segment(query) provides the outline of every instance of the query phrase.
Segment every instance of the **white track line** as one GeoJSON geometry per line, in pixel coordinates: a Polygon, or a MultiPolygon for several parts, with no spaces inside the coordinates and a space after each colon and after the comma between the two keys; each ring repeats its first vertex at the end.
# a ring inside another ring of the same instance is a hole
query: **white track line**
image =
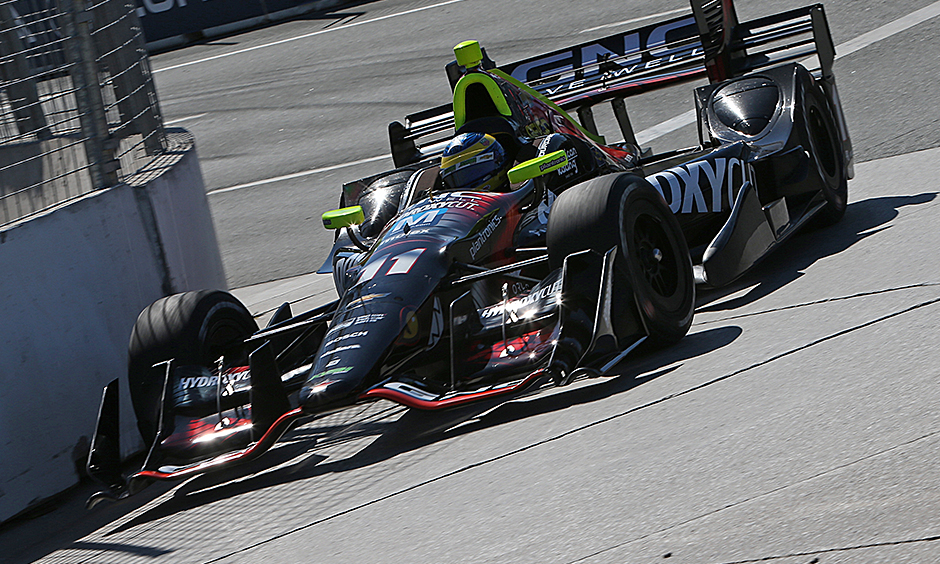
{"type": "Polygon", "coordinates": [[[300,172],[229,187],[217,189],[207,192],[207,195],[211,195],[264,185],[303,177],[344,168],[391,158],[389,154],[359,160],[300,172]]]}
{"type": "Polygon", "coordinates": [[[691,12],[690,8],[683,8],[659,13],[614,23],[606,24],[599,26],[582,30],[578,33],[586,33],[619,26],[627,25],[661,17],[684,13],[689,13],[691,12]]]}
{"type": "Polygon", "coordinates": [[[339,31],[388,19],[407,15],[460,2],[465,0],[447,0],[447,1],[436,4],[378,17],[369,20],[354,22],[337,27],[329,28],[273,42],[242,49],[196,60],[153,70],[154,73],[164,72],[228,57],[283,44],[331,32],[339,31]]]}
{"type": "MultiPolygon", "coordinates": [[[[907,30],[916,25],[940,15],[940,0],[930,5],[836,46],[837,58],[842,58],[882,40],[907,30]]],[[[258,186],[334,170],[389,158],[391,155],[382,155],[357,161],[305,171],[283,176],[215,190],[208,192],[209,195],[258,186]]],[[[641,145],[696,122],[696,110],[690,110],[684,113],[637,133],[637,140],[641,145]]],[[[418,9],[414,11],[445,5],[463,0],[451,0],[440,4],[418,9]]],[[[360,24],[409,13],[404,12],[358,23],[360,24]]],[[[285,40],[277,43],[282,43],[291,40],[285,40]]]]}
{"type": "Polygon", "coordinates": [[[206,113],[196,115],[183,117],[169,121],[164,122],[164,125],[171,125],[179,123],[188,120],[197,119],[206,115],[206,113]]]}
{"type": "Polygon", "coordinates": [[[882,40],[904,31],[918,24],[940,15],[940,0],[932,4],[851,40],[847,41],[836,47],[837,58],[842,58],[882,40]]]}
{"type": "MultiPolygon", "coordinates": [[[[904,31],[918,24],[940,15],[940,0],[930,5],[841,44],[836,47],[837,58],[842,58],[882,40],[904,31]]],[[[694,109],[637,133],[637,140],[642,145],[695,122],[696,114],[695,110],[694,109]]]]}

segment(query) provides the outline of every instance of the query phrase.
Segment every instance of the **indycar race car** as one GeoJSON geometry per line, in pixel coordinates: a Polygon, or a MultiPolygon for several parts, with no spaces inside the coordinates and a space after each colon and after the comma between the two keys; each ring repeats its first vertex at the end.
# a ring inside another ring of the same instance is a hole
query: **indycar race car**
{"type": "Polygon", "coordinates": [[[285,303],[261,331],[245,307],[227,292],[206,290],[164,297],[141,312],[130,339],[128,383],[138,427],[149,451],[141,471],[122,476],[118,443],[118,380],[106,386],[88,463],[89,474],[110,487],[88,503],[126,496],[153,480],[179,479],[255,458],[270,448],[291,426],[363,402],[389,400],[411,408],[434,410],[523,393],[606,373],[639,347],[668,345],[684,337],[692,324],[696,283],[721,286],[737,278],[804,225],[834,223],[844,214],[853,157],[832,70],[834,50],[821,4],[740,24],[730,0],[692,0],[693,16],[682,17],[502,66],[493,62],[475,40],[459,44],[446,71],[454,93],[452,102],[389,125],[394,170],[343,185],[339,209],[323,214],[324,226],[336,230],[335,245],[320,272],[332,272],[339,299],[296,316],[285,303]],[[656,155],[638,146],[623,100],[631,95],[705,77],[710,82],[694,92],[699,145],[656,155]],[[605,101],[611,104],[624,141],[608,144],[596,128],[591,108],[605,101]]]}

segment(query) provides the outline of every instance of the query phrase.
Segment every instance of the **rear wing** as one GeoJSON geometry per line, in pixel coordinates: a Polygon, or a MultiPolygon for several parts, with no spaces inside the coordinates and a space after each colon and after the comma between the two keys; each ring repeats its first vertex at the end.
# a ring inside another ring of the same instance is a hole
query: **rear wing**
{"type": "MultiPolygon", "coordinates": [[[[508,64],[495,66],[501,71],[526,84],[563,109],[577,114],[577,119],[586,130],[598,134],[591,107],[603,102],[610,102],[624,140],[637,144],[623,99],[637,94],[706,77],[713,83],[792,61],[799,61],[818,77],[831,83],[835,52],[823,6],[816,4],[747,22],[739,23],[731,0],[691,0],[691,14],[594,40],[508,64]]],[[[454,132],[452,104],[447,104],[406,116],[404,124],[395,121],[389,125],[392,156],[396,167],[432,159],[440,154],[454,132]]],[[[452,88],[461,71],[454,62],[447,66],[452,88]]]]}

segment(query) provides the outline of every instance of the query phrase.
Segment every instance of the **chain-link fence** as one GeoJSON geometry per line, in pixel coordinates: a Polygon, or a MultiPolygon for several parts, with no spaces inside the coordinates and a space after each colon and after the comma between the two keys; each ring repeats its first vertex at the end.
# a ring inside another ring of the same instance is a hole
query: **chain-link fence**
{"type": "Polygon", "coordinates": [[[0,226],[96,190],[112,186],[142,167],[149,157],[160,153],[166,145],[158,104],[134,0],[0,0],[0,226]]]}

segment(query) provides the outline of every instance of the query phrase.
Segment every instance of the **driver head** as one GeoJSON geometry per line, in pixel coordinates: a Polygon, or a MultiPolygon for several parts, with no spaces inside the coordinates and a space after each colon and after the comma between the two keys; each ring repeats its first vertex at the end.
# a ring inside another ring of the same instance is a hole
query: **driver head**
{"type": "Polygon", "coordinates": [[[472,132],[460,134],[450,141],[444,150],[441,163],[441,176],[447,189],[489,192],[502,190],[506,184],[505,166],[507,162],[505,150],[490,134],[472,132]]]}

